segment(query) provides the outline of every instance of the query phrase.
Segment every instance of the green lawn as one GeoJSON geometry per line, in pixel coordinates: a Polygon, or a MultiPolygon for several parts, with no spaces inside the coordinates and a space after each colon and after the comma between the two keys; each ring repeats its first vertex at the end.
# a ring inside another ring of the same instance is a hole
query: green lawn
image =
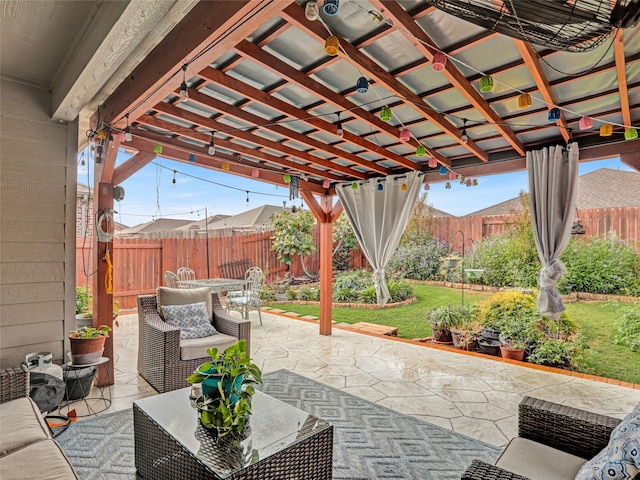
{"type": "MultiPolygon", "coordinates": [[[[581,302],[566,305],[568,313],[575,319],[581,331],[585,336],[590,347],[579,360],[581,371],[618,380],[640,384],[640,352],[633,352],[627,347],[613,344],[613,324],[619,304],[615,302],[581,302]]],[[[409,339],[426,337],[432,334],[430,325],[426,320],[426,311],[434,306],[461,303],[461,291],[457,289],[414,284],[415,293],[418,301],[406,306],[373,310],[365,309],[337,307],[333,309],[333,321],[354,324],[361,321],[398,327],[398,336],[409,339]]],[[[319,315],[319,307],[314,305],[276,304],[274,307],[304,315],[319,315]]],[[[490,295],[466,290],[464,290],[464,303],[480,303],[490,295]]]]}

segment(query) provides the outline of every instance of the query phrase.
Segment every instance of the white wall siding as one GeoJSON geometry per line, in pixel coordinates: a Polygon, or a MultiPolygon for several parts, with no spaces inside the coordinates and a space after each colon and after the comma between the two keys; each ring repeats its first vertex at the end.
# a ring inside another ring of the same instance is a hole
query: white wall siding
{"type": "Polygon", "coordinates": [[[66,336],[74,321],[75,249],[75,161],[77,149],[77,123],[68,125],[49,119],[50,97],[44,90],[0,77],[0,367],[17,366],[27,353],[37,351],[52,351],[55,359],[62,360],[65,353],[66,336]]]}

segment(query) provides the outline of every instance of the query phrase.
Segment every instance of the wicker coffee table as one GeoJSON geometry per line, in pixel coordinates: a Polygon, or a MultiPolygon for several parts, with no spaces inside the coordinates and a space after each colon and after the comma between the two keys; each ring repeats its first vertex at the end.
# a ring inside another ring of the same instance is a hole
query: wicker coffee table
{"type": "Polygon", "coordinates": [[[135,465],[139,474],[148,479],[224,479],[237,480],[242,479],[281,480],[308,479],[321,480],[332,479],[333,428],[329,423],[258,391],[253,398],[253,412],[250,418],[250,434],[230,456],[227,446],[218,443],[200,424],[192,401],[189,397],[191,389],[186,388],[135,401],[133,406],[135,443],[135,465]]]}

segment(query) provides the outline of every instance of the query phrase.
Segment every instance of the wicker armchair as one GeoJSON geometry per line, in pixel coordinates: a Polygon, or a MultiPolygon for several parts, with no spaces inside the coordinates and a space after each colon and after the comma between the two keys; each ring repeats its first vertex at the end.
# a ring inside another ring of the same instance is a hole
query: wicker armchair
{"type": "MultiPolygon", "coordinates": [[[[160,393],[182,388],[189,385],[185,380],[203,362],[210,360],[210,357],[193,358],[185,360],[181,359],[181,345],[180,330],[164,321],[158,313],[156,295],[138,296],[139,339],[138,348],[138,372],[160,393]]],[[[250,349],[250,334],[251,324],[247,320],[235,318],[227,313],[222,306],[217,293],[212,293],[213,325],[218,332],[240,339],[246,339],[248,354],[250,349]]]]}
{"type": "MultiPolygon", "coordinates": [[[[592,458],[608,444],[612,430],[620,423],[619,419],[592,413],[582,410],[525,396],[519,405],[518,418],[519,437],[536,442],[587,460],[592,458]]],[[[527,477],[508,471],[500,467],[488,464],[479,460],[474,460],[462,476],[461,480],[529,480],[527,477]]]]}
{"type": "Polygon", "coordinates": [[[17,368],[0,369],[0,404],[16,399],[24,397],[29,397],[30,393],[30,376],[29,371],[26,366],[21,366],[17,368]]]}

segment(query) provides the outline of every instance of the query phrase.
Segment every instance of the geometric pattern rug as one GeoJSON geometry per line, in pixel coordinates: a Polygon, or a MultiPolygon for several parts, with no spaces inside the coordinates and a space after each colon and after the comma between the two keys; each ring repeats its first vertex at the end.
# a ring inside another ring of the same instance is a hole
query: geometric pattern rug
{"type": "MultiPolygon", "coordinates": [[[[260,389],[272,396],[331,423],[334,427],[333,478],[339,480],[405,479],[438,480],[458,479],[475,457],[493,464],[501,450],[494,446],[392,410],[286,370],[280,370],[263,376],[263,384],[260,389]]],[[[82,480],[132,480],[138,478],[135,474],[132,409],[78,421],[56,438],[82,480]]],[[[416,401],[428,401],[428,398],[416,398],[416,401]]]]}

